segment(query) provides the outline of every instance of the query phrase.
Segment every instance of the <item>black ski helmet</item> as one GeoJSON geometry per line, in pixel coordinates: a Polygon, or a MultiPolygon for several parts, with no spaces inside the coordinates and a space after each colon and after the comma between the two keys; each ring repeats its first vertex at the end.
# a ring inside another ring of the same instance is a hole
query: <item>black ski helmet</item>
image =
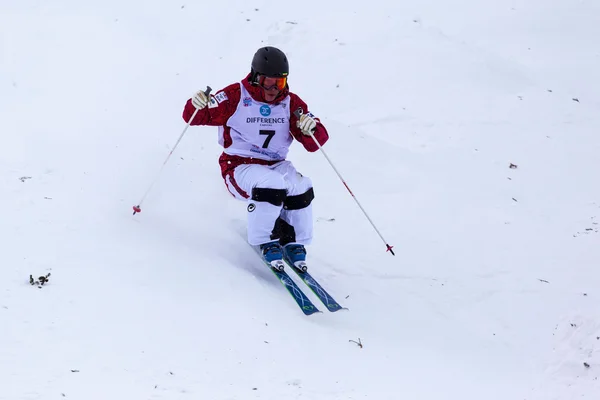
{"type": "Polygon", "coordinates": [[[259,48],[252,59],[251,70],[250,83],[254,85],[258,85],[258,75],[262,75],[270,77],[287,77],[289,70],[288,60],[285,54],[280,49],[270,46],[259,48]]]}

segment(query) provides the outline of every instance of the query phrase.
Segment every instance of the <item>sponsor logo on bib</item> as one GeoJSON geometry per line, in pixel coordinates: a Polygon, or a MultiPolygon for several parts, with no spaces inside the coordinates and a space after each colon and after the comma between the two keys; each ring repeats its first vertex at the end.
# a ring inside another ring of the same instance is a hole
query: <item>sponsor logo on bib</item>
{"type": "Polygon", "coordinates": [[[271,113],[271,108],[267,105],[262,105],[260,108],[260,112],[262,116],[269,116],[271,113]]]}

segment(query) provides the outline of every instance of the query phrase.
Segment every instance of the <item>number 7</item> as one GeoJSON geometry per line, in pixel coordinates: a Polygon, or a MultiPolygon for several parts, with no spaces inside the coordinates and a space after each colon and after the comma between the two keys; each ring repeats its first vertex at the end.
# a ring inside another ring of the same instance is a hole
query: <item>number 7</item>
{"type": "Polygon", "coordinates": [[[260,130],[259,133],[261,135],[267,135],[267,137],[265,141],[262,146],[262,148],[267,148],[270,142],[274,135],[275,135],[276,131],[272,130],[260,130]]]}

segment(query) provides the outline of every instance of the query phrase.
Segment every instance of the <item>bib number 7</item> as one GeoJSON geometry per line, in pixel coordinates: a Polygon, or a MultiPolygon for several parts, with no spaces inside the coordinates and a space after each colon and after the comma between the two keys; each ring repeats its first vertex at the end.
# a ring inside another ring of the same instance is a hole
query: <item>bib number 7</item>
{"type": "Polygon", "coordinates": [[[261,135],[265,135],[267,136],[262,146],[262,148],[266,148],[268,147],[270,142],[274,135],[275,135],[276,131],[272,130],[260,130],[259,133],[261,135]]]}

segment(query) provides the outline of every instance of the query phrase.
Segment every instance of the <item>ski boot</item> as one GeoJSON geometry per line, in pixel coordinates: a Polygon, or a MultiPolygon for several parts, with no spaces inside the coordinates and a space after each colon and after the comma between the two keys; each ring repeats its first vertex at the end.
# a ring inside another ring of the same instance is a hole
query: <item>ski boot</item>
{"type": "Polygon", "coordinates": [[[288,263],[297,269],[302,272],[307,272],[306,255],[306,250],[304,245],[296,243],[288,243],[283,248],[283,256],[288,263]]]}
{"type": "Polygon", "coordinates": [[[283,271],[285,265],[282,258],[282,249],[280,245],[276,240],[272,242],[268,242],[260,245],[260,249],[263,260],[275,270],[278,271],[283,271]]]}

